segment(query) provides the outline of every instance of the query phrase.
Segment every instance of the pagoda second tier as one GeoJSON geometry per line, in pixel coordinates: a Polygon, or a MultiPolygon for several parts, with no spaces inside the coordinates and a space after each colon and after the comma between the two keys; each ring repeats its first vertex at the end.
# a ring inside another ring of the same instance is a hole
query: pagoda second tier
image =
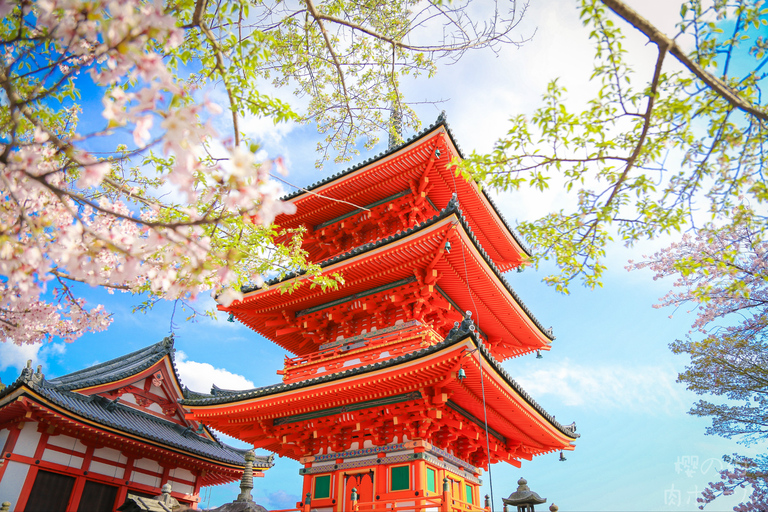
{"type": "Polygon", "coordinates": [[[401,146],[284,198],[296,206],[296,214],[278,216],[276,223],[284,228],[305,227],[303,248],[308,251],[310,260],[320,262],[346,252],[357,246],[376,241],[412,227],[430,218],[446,207],[454,194],[461,202],[466,221],[491,259],[502,272],[521,266],[529,254],[503,219],[488,195],[474,184],[456,176],[451,162],[463,158],[442,115],[437,122],[401,146]]]}
{"type": "MultiPolygon", "coordinates": [[[[379,350],[368,359],[386,358],[442,340],[469,309],[474,312],[480,335],[495,358],[501,360],[538,350],[548,350],[553,336],[530,313],[481,247],[454,198],[440,214],[410,229],[374,243],[367,244],[322,263],[323,271],[328,274],[339,272],[344,276],[344,284],[332,291],[311,287],[307,276],[293,276],[281,282],[272,282],[268,288],[247,289],[244,298],[220,309],[231,313],[235,318],[299,357],[300,365],[327,358],[341,347],[362,349],[358,343],[365,343],[367,351],[379,350]],[[434,334],[424,334],[419,344],[413,344],[399,352],[384,352],[379,348],[391,340],[381,332],[412,320],[434,334]],[[290,294],[284,293],[284,286],[297,286],[290,294]]],[[[364,356],[351,364],[347,353],[345,368],[366,362],[364,356]]],[[[296,365],[297,360],[286,360],[286,372],[296,365]]],[[[335,367],[324,365],[323,371],[333,371],[335,367]]]]}
{"type": "MultiPolygon", "coordinates": [[[[306,473],[313,459],[319,461],[329,457],[342,465],[347,451],[370,449],[374,455],[382,450],[375,448],[418,440],[446,452],[458,468],[479,474],[476,468],[500,461],[520,466],[520,459],[530,460],[533,456],[573,448],[572,443],[577,437],[574,425],[562,426],[526,394],[497,363],[472,330],[455,329],[448,338],[432,346],[385,361],[292,384],[283,384],[243,391],[217,391],[216,395],[189,395],[182,403],[190,412],[188,417],[252,444],[291,458],[304,460],[306,473]]],[[[368,463],[391,464],[392,460],[375,460],[368,463]]]]}

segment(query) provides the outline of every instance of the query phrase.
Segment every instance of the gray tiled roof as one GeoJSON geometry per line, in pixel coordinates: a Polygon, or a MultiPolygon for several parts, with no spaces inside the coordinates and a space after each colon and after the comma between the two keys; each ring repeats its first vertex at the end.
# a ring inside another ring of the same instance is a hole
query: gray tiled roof
{"type": "MultiPolygon", "coordinates": [[[[245,462],[245,451],[221,443],[210,430],[214,440],[196,434],[187,427],[152,415],[97,395],[84,395],[71,390],[90,386],[108,383],[134,375],[150,367],[168,354],[173,357],[173,338],[165,338],[161,342],[107,362],[48,381],[42,373],[34,373],[31,367],[24,368],[16,381],[0,391],[0,400],[25,387],[67,411],[75,419],[82,418],[153,442],[225,463],[244,466],[245,462]]],[[[259,456],[256,463],[265,466],[272,466],[272,458],[259,456]]],[[[32,400],[36,400],[35,394],[27,393],[32,400]]]]}
{"type": "Polygon", "coordinates": [[[575,424],[565,426],[559,423],[536,402],[501,366],[491,355],[489,351],[470,329],[453,329],[443,341],[429,347],[383,361],[346,370],[289,384],[281,383],[269,386],[250,389],[236,392],[232,391],[225,394],[209,395],[201,393],[190,393],[189,397],[182,400],[182,404],[190,406],[201,406],[228,403],[233,403],[258,397],[273,395],[316,385],[322,383],[346,378],[394,366],[423,357],[470,338],[479,349],[490,366],[535,410],[562,433],[573,439],[580,437],[576,432],[575,424]]]}
{"type": "MultiPolygon", "coordinates": [[[[433,131],[441,126],[445,127],[446,132],[457,150],[462,161],[465,157],[451,130],[446,118],[446,114],[443,110],[434,123],[426,127],[406,140],[401,144],[391,148],[365,160],[354,166],[342,171],[336,173],[308,186],[286,195],[281,198],[282,201],[290,200],[304,193],[319,187],[343,177],[386,157],[398,151],[411,144],[415,141],[426,136],[433,131]]],[[[495,203],[485,189],[480,189],[481,193],[486,198],[506,229],[527,255],[530,255],[530,251],[525,244],[509,225],[505,218],[500,212],[495,203]]]]}
{"type": "Polygon", "coordinates": [[[131,353],[63,376],[52,379],[48,382],[61,390],[70,390],[88,387],[116,381],[136,374],[150,367],[165,356],[173,353],[173,337],[166,337],[162,341],[131,353]]]}
{"type": "MultiPolygon", "coordinates": [[[[430,226],[453,214],[457,215],[461,224],[476,248],[497,277],[503,284],[515,301],[540,330],[551,340],[555,339],[551,329],[545,327],[533,314],[514,290],[490,257],[481,246],[464,216],[457,199],[453,197],[442,211],[433,217],[409,229],[379,240],[356,247],[349,251],[324,261],[319,266],[323,268],[368,251],[373,250],[401,239],[430,226]]],[[[290,273],[282,278],[276,278],[267,282],[269,287],[294,278],[304,273],[290,273]]],[[[261,289],[258,286],[245,286],[240,290],[245,293],[261,289]]]]}

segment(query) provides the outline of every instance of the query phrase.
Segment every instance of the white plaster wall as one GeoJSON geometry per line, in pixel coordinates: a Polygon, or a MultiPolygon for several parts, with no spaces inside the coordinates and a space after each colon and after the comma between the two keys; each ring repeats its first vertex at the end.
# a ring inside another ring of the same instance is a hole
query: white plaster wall
{"type": "Polygon", "coordinates": [[[140,483],[154,487],[159,487],[163,484],[160,482],[160,475],[156,476],[152,476],[134,471],[130,479],[132,481],[140,483]]]}
{"type": "MultiPolygon", "coordinates": [[[[8,437],[10,433],[10,429],[0,429],[0,450],[3,450],[4,447],[8,437]]],[[[0,458],[2,458],[4,454],[0,454],[0,458]]]]}
{"type": "Polygon", "coordinates": [[[20,433],[13,452],[26,456],[33,457],[42,433],[37,432],[37,422],[26,422],[20,433]]]}
{"type": "MultiPolygon", "coordinates": [[[[119,451],[111,448],[103,447],[94,450],[94,456],[97,457],[113,461],[120,462],[120,458],[124,459],[119,451]]],[[[125,462],[125,460],[122,461],[125,462]]]]}
{"type": "Polygon", "coordinates": [[[49,436],[47,443],[48,444],[76,451],[80,453],[84,453],[87,451],[87,447],[78,439],[70,436],[62,435],[58,435],[54,436],[49,436]]]}
{"type": "Polygon", "coordinates": [[[7,467],[0,484],[0,503],[8,500],[11,504],[11,510],[15,510],[14,507],[18,501],[19,496],[29,469],[29,465],[12,461],[6,461],[7,467]]]}
{"type": "Polygon", "coordinates": [[[124,393],[120,398],[120,402],[125,402],[136,405],[136,401],[134,396],[130,393],[124,393]]]}
{"type": "Polygon", "coordinates": [[[110,465],[95,461],[91,461],[89,468],[89,472],[93,472],[104,475],[112,477],[120,477],[124,473],[124,469],[119,467],[110,465]]]}
{"type": "Polygon", "coordinates": [[[172,488],[173,492],[179,492],[183,493],[192,494],[195,488],[187,484],[181,483],[176,481],[171,478],[170,481],[172,488]]]}
{"type": "Polygon", "coordinates": [[[52,449],[46,449],[43,454],[42,459],[46,461],[61,464],[65,466],[78,469],[82,467],[83,458],[51,450],[52,449]]]}
{"type": "Polygon", "coordinates": [[[164,415],[162,408],[159,404],[152,402],[149,407],[145,408],[147,409],[160,414],[164,415]]]}
{"type": "Polygon", "coordinates": [[[143,469],[161,474],[164,473],[158,462],[151,459],[143,458],[135,461],[134,466],[143,469]]]}
{"type": "Polygon", "coordinates": [[[180,468],[176,468],[171,471],[172,478],[178,478],[180,479],[194,482],[196,480],[194,474],[190,471],[186,469],[180,468]]]}

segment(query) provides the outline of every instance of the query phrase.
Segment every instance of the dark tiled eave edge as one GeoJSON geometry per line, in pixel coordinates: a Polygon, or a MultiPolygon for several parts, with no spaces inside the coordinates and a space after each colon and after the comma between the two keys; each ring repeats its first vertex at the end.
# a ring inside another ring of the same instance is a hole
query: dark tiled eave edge
{"type": "Polygon", "coordinates": [[[562,433],[573,440],[581,436],[573,428],[564,426],[555,420],[553,416],[548,413],[504,370],[474,333],[468,330],[453,330],[445,340],[429,347],[384,361],[355,368],[290,384],[279,384],[248,390],[229,392],[225,394],[215,396],[192,392],[189,397],[180,402],[185,405],[191,407],[233,403],[254,398],[277,394],[363,374],[397,365],[427,356],[459,342],[469,337],[480,350],[488,364],[537,412],[562,433]]]}
{"type": "MultiPolygon", "coordinates": [[[[114,411],[154,423],[157,427],[173,436],[183,437],[184,427],[120,404],[114,404],[111,412],[91,397],[72,392],[58,389],[45,380],[37,381],[32,373],[25,369],[17,380],[0,392],[0,400],[25,386],[29,391],[20,391],[32,399],[38,401],[30,391],[62,408],[72,415],[73,419],[82,418],[152,442],[185,452],[195,454],[205,458],[216,460],[226,464],[245,466],[244,450],[231,447],[217,440],[212,441],[194,434],[195,438],[186,438],[190,443],[181,443],[170,438],[164,438],[149,432],[120,423],[114,420],[96,417],[87,411],[88,406],[104,411],[103,415],[117,417],[114,411]],[[201,445],[196,448],[194,444],[201,445]]],[[[268,457],[256,457],[266,467],[272,465],[268,457]]]]}
{"type": "MultiPolygon", "coordinates": [[[[403,231],[383,239],[356,247],[350,251],[324,261],[319,266],[323,268],[353,257],[368,251],[373,250],[408,236],[432,225],[455,213],[464,229],[478,251],[497,277],[503,284],[512,297],[545,336],[551,340],[555,339],[554,335],[542,325],[512,288],[489,256],[482,247],[469,226],[455,198],[450,200],[446,207],[434,217],[403,231]]],[[[282,278],[276,278],[267,282],[270,287],[300,276],[305,272],[300,273],[292,273],[282,278]]],[[[256,286],[250,287],[243,286],[240,291],[247,293],[262,289],[256,286]]]]}
{"type": "MultiPolygon", "coordinates": [[[[87,388],[121,380],[141,372],[151,367],[164,357],[173,353],[173,337],[166,337],[162,341],[128,354],[63,376],[52,379],[48,382],[60,390],[68,390],[87,388]]],[[[177,372],[174,363],[174,372],[177,372]]],[[[178,374],[175,375],[178,381],[178,374]]]]}
{"type": "MultiPolygon", "coordinates": [[[[282,197],[281,200],[286,201],[290,200],[312,190],[336,180],[377,162],[401,150],[416,141],[428,135],[432,132],[440,127],[444,127],[453,145],[456,149],[461,159],[465,158],[460,146],[457,142],[447,121],[445,112],[442,112],[434,123],[415,134],[398,146],[389,149],[365,160],[354,166],[342,171],[336,173],[312,184],[282,197]]],[[[531,255],[530,250],[514,231],[484,188],[480,190],[500,219],[503,225],[527,256],[531,255]]]]}

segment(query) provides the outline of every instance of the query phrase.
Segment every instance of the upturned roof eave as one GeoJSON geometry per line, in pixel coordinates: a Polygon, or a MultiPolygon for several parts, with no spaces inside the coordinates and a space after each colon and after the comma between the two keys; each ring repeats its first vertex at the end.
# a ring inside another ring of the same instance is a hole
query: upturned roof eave
{"type": "MultiPolygon", "coordinates": [[[[173,337],[167,337],[159,342],[122,356],[58,377],[49,380],[48,382],[62,390],[75,390],[88,388],[122,380],[142,372],[153,366],[164,357],[173,353],[173,337]]],[[[175,375],[176,370],[174,365],[174,371],[175,375]]],[[[178,384],[178,374],[176,378],[178,384]]]]}
{"type": "Polygon", "coordinates": [[[489,366],[500,378],[506,382],[521,399],[548,423],[562,434],[573,440],[579,437],[570,427],[566,427],[559,423],[534,400],[522,388],[501,366],[493,357],[488,350],[472,331],[466,330],[454,330],[445,340],[429,347],[384,361],[297,382],[290,384],[278,384],[214,396],[195,392],[196,398],[183,399],[181,403],[192,410],[193,416],[195,411],[210,408],[220,409],[222,405],[233,404],[308,388],[381,370],[388,369],[423,358],[469,339],[479,348],[489,366]]]}
{"type": "MultiPolygon", "coordinates": [[[[517,294],[489,256],[481,246],[464,216],[457,201],[451,200],[443,210],[430,219],[401,232],[374,242],[357,247],[348,252],[329,259],[321,263],[320,267],[324,269],[369,252],[377,250],[428,228],[452,215],[456,215],[460,224],[482,258],[515,302],[536,327],[540,333],[550,340],[556,339],[551,331],[543,326],[517,294]]],[[[245,295],[242,301],[238,301],[227,307],[219,306],[219,310],[236,313],[237,305],[246,303],[252,296],[269,291],[256,287],[243,287],[242,291],[245,295]]],[[[281,279],[275,279],[267,282],[268,287],[272,287],[286,283],[291,280],[303,278],[304,273],[294,273],[286,276],[281,279]]]]}
{"type": "MultiPolygon", "coordinates": [[[[38,385],[25,381],[17,382],[11,391],[0,396],[0,410],[24,397],[51,411],[83,424],[95,424],[103,428],[106,434],[113,430],[112,434],[140,440],[145,443],[176,452],[182,455],[237,469],[241,469],[245,466],[244,451],[231,447],[217,441],[213,441],[217,447],[231,455],[227,458],[187,446],[173,440],[163,439],[148,432],[127,428],[123,425],[111,423],[105,423],[99,419],[92,417],[83,411],[74,410],[69,406],[48,393],[38,385]]],[[[170,431],[175,431],[176,424],[117,404],[134,415],[142,416],[160,425],[164,425],[170,431]]],[[[271,467],[271,463],[267,462],[268,457],[260,457],[261,467],[271,467]]],[[[81,399],[87,398],[79,394],[67,391],[59,391],[81,399]]]]}
{"type": "MultiPolygon", "coordinates": [[[[339,180],[367,167],[376,165],[393,155],[429,136],[438,129],[443,128],[458,156],[462,160],[466,159],[447,121],[445,112],[442,112],[435,122],[409,138],[399,145],[388,149],[353,166],[282,197],[281,201],[293,201],[306,194],[310,194],[319,188],[339,180]]],[[[485,189],[480,189],[480,192],[487,201],[492,211],[498,218],[502,226],[512,238],[517,246],[526,257],[531,257],[531,251],[511,227],[504,216],[502,215],[494,201],[485,189]]]]}

